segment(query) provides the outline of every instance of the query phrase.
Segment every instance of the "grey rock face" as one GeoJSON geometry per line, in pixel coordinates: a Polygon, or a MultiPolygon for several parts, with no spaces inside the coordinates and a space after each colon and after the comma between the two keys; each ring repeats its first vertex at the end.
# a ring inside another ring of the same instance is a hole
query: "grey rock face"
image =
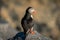
{"type": "Polygon", "coordinates": [[[11,25],[10,27],[8,23],[5,24],[0,24],[0,40],[6,40],[13,37],[14,35],[18,33],[18,31],[14,30],[16,29],[11,28],[11,25]]]}
{"type": "Polygon", "coordinates": [[[49,38],[43,35],[42,35],[35,31],[35,34],[33,35],[29,33],[26,38],[25,40],[53,40],[49,38]]]}

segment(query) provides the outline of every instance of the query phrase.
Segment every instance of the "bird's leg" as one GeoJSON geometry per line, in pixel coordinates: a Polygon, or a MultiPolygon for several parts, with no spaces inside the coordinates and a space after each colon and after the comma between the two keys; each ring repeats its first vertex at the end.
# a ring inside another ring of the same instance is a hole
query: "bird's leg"
{"type": "Polygon", "coordinates": [[[33,35],[35,34],[34,29],[33,31],[33,27],[32,27],[29,32],[33,35]]]}

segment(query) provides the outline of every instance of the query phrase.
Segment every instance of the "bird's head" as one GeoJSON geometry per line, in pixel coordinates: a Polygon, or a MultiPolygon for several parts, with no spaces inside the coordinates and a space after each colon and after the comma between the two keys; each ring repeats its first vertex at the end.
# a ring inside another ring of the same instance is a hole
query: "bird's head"
{"type": "Polygon", "coordinates": [[[36,14],[37,13],[35,9],[31,7],[28,7],[26,11],[28,13],[30,13],[32,18],[33,18],[32,14],[36,14]]]}
{"type": "Polygon", "coordinates": [[[26,10],[27,13],[32,13],[30,14],[36,13],[36,10],[32,7],[28,7],[26,10]]]}

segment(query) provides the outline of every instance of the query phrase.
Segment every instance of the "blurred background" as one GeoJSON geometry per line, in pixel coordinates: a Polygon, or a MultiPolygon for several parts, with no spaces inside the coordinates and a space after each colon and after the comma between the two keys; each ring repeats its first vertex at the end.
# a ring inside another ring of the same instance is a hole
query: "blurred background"
{"type": "Polygon", "coordinates": [[[27,8],[30,6],[34,8],[35,10],[36,8],[37,13],[36,14],[32,14],[34,17],[34,19],[36,23],[38,26],[36,27],[34,27],[38,32],[47,36],[50,37],[52,36],[52,39],[55,40],[60,40],[60,0],[0,0],[0,39],[4,38],[3,39],[3,40],[7,40],[7,39],[12,37],[17,33],[23,31],[23,29],[21,25],[21,19],[24,17],[26,9],[27,8]],[[43,25],[45,29],[46,28],[49,30],[44,29],[46,30],[45,32],[43,28],[43,32],[40,32],[40,28],[42,27],[38,27],[41,25],[44,24],[46,25],[43,25]],[[46,33],[46,31],[47,31],[47,32],[46,33]]]}

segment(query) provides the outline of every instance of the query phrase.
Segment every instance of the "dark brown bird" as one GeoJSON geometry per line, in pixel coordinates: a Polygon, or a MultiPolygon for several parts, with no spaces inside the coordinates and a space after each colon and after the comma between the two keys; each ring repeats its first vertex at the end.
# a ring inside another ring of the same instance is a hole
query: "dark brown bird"
{"type": "Polygon", "coordinates": [[[26,12],[24,16],[21,21],[21,24],[23,28],[25,33],[26,33],[28,29],[32,28],[33,24],[34,25],[33,21],[33,17],[32,12],[33,14],[35,10],[31,7],[28,7],[26,10],[26,12]]]}

